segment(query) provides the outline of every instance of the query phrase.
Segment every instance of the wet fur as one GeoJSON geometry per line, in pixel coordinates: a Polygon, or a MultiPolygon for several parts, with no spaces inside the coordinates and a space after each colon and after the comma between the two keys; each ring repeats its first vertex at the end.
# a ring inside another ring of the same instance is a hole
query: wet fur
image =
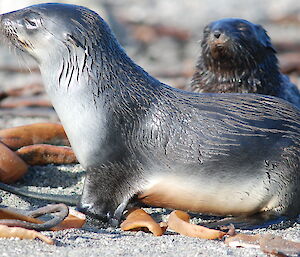
{"type": "Polygon", "coordinates": [[[255,93],[280,97],[292,103],[300,109],[300,96],[299,91],[295,85],[291,83],[288,77],[280,73],[276,53],[269,37],[263,27],[241,19],[228,18],[215,21],[206,26],[203,33],[203,38],[201,42],[202,51],[197,63],[196,70],[193,76],[191,86],[192,91],[205,93],[255,93]],[[219,44],[219,50],[216,50],[216,44],[219,44]],[[214,54],[213,51],[220,52],[214,54]]]}
{"type": "MultiPolygon", "coordinates": [[[[39,62],[47,91],[65,129],[73,149],[79,161],[87,171],[80,207],[88,213],[101,218],[119,219],[127,204],[140,196],[139,201],[156,206],[176,208],[180,203],[167,198],[167,203],[159,201],[159,196],[151,202],[151,189],[170,177],[175,181],[183,181],[187,189],[208,196],[211,201],[220,201],[225,205],[233,200],[239,203],[229,210],[222,211],[222,206],[219,206],[219,215],[251,215],[256,212],[270,211],[279,214],[296,215],[300,210],[299,174],[300,154],[300,113],[292,106],[277,98],[259,95],[229,94],[205,94],[191,93],[170,87],[153,78],[127,56],[118,43],[105,22],[95,13],[82,7],[60,4],[41,4],[1,16],[1,30],[7,31],[10,26],[15,28],[15,37],[25,36],[27,32],[23,25],[17,26],[16,21],[21,21],[32,12],[38,13],[43,22],[43,27],[38,29],[37,34],[47,29],[53,36],[49,49],[41,54],[36,54],[35,44],[41,45],[32,41],[40,36],[25,37],[32,49],[23,48],[39,62]],[[248,204],[250,200],[251,208],[239,209],[240,205],[248,204]],[[61,26],[50,28],[53,21],[61,26]]],[[[201,204],[197,207],[199,212],[213,212],[214,208],[201,209],[201,204]]],[[[168,191],[162,188],[162,195],[168,191]]]]}

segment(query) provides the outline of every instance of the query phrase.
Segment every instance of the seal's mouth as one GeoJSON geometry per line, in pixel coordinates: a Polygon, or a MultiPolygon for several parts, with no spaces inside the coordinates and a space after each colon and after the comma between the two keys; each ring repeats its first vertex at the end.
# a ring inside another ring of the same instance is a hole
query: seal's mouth
{"type": "Polygon", "coordinates": [[[212,58],[217,59],[223,58],[231,55],[230,54],[228,51],[230,47],[231,42],[230,41],[230,37],[229,37],[224,33],[222,33],[218,31],[215,31],[211,32],[208,38],[207,43],[209,47],[209,50],[211,54],[212,58]]]}
{"type": "Polygon", "coordinates": [[[210,48],[211,56],[215,59],[219,59],[225,57],[229,55],[228,50],[228,43],[223,41],[221,43],[218,39],[218,41],[210,42],[210,48]]]}
{"type": "Polygon", "coordinates": [[[29,44],[30,43],[25,42],[27,41],[23,41],[19,39],[18,40],[19,45],[20,44],[25,48],[31,48],[29,44]]]}
{"type": "Polygon", "coordinates": [[[2,38],[11,45],[22,51],[27,53],[27,49],[31,49],[32,47],[30,43],[25,40],[22,40],[18,35],[18,33],[15,27],[12,22],[8,19],[7,18],[3,18],[1,14],[0,19],[0,33],[5,36],[3,37],[2,38]]]}

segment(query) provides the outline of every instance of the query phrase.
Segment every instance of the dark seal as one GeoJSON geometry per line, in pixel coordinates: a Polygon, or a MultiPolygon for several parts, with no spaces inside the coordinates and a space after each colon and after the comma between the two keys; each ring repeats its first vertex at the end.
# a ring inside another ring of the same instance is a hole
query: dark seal
{"type": "Polygon", "coordinates": [[[300,93],[296,86],[290,82],[289,78],[279,71],[276,53],[269,37],[263,27],[242,19],[227,18],[215,21],[206,26],[203,33],[203,38],[201,43],[202,51],[198,61],[191,85],[192,90],[196,92],[209,93],[255,93],[274,96],[282,98],[292,103],[300,109],[300,93]]]}
{"type": "Polygon", "coordinates": [[[16,47],[32,56],[39,64],[46,89],[64,127],[78,160],[87,171],[83,192],[81,198],[80,208],[90,214],[102,218],[108,218],[113,222],[119,219],[127,205],[136,201],[153,206],[182,209],[194,212],[227,215],[248,216],[258,213],[297,215],[300,210],[300,114],[295,107],[278,98],[253,94],[202,94],[187,92],[170,87],[153,78],[127,56],[102,18],[94,12],[83,7],[63,4],[43,4],[33,6],[0,16],[0,32],[16,47]]]}

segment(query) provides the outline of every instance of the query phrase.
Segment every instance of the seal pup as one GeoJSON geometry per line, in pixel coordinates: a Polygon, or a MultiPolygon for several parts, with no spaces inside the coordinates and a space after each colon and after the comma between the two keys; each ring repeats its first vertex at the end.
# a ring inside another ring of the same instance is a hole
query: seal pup
{"type": "Polygon", "coordinates": [[[201,42],[202,51],[197,63],[195,72],[190,86],[192,91],[206,93],[255,93],[276,96],[289,101],[300,109],[300,94],[298,88],[294,84],[290,82],[289,78],[281,73],[278,67],[278,60],[276,56],[276,52],[266,31],[262,26],[254,24],[246,20],[234,18],[226,18],[212,22],[205,27],[203,33],[203,38],[201,42]]]}
{"type": "Polygon", "coordinates": [[[251,94],[205,94],[193,93],[173,88],[158,81],[131,60],[120,46],[105,21],[95,12],[80,6],[53,3],[35,5],[0,16],[0,31],[11,44],[32,56],[39,65],[46,90],[63,125],[78,160],[87,171],[79,208],[89,214],[104,219],[108,218],[112,224],[116,224],[128,204],[137,201],[152,206],[188,210],[193,212],[224,215],[250,216],[256,213],[296,215],[300,212],[300,112],[287,102],[275,97],[251,94]]]}

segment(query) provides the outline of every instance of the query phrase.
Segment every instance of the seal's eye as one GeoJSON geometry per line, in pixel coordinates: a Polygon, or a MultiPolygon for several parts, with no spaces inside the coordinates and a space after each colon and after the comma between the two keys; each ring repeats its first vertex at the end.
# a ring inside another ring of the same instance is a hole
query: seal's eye
{"type": "Polygon", "coordinates": [[[206,26],[203,31],[204,34],[209,34],[211,31],[211,27],[210,26],[206,26]]]}
{"type": "Polygon", "coordinates": [[[28,12],[30,13],[26,13],[23,18],[24,26],[25,24],[26,29],[30,30],[34,30],[38,28],[41,23],[41,17],[38,13],[32,12],[28,12]]]}
{"type": "Polygon", "coordinates": [[[36,19],[28,18],[24,18],[26,28],[29,29],[36,29],[37,27],[37,23],[36,19]]]}

